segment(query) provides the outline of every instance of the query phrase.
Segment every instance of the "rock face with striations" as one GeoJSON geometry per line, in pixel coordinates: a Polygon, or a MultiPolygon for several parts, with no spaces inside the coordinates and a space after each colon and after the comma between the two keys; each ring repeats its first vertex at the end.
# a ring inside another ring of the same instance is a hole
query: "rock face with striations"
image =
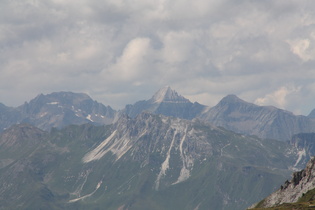
{"type": "Polygon", "coordinates": [[[125,113],[134,118],[135,117],[142,112],[145,111],[156,114],[161,114],[167,116],[171,116],[180,118],[185,119],[192,119],[199,115],[203,110],[207,107],[196,102],[194,104],[187,99],[180,95],[175,91],[168,86],[167,86],[157,91],[151,99],[137,102],[133,105],[127,105],[124,110],[125,113]]]}
{"type": "Polygon", "coordinates": [[[200,115],[201,119],[211,122],[217,126],[221,126],[227,129],[240,133],[252,135],[255,135],[261,138],[267,138],[276,139],[284,141],[289,141],[294,133],[309,132],[315,131],[314,121],[304,116],[297,116],[290,112],[270,106],[260,106],[246,102],[233,95],[229,95],[224,98],[215,106],[211,108],[206,112],[200,115]]]}

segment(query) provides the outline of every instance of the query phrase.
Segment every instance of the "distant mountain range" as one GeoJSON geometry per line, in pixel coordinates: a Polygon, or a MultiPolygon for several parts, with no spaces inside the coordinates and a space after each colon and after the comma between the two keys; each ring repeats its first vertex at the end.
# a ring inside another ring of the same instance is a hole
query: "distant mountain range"
{"type": "Polygon", "coordinates": [[[169,87],[163,87],[150,99],[137,102],[118,111],[95,101],[85,94],[79,93],[61,92],[38,96],[29,102],[14,108],[0,104],[0,209],[197,209],[244,209],[267,196],[281,185],[293,171],[304,168],[307,162],[315,153],[314,117],[310,116],[297,116],[287,111],[273,107],[259,106],[246,102],[233,95],[226,96],[216,106],[211,107],[191,102],[169,87]]]}
{"type": "Polygon", "coordinates": [[[270,106],[260,106],[246,102],[233,95],[229,95],[225,97],[214,107],[208,107],[197,102],[193,103],[176,92],[169,87],[164,87],[157,92],[151,99],[144,101],[140,101],[132,105],[127,105],[123,111],[133,118],[143,111],[186,119],[198,118],[216,125],[238,133],[249,135],[255,135],[261,138],[266,138],[275,139],[283,141],[289,141],[294,134],[302,133],[315,132],[315,119],[313,118],[299,115],[297,116],[290,112],[270,106]]]}
{"type": "Polygon", "coordinates": [[[315,111],[308,116],[295,115],[290,112],[270,106],[258,106],[254,104],[246,102],[233,95],[229,95],[225,97],[214,107],[210,107],[202,105],[197,102],[193,103],[176,92],[167,86],[155,93],[151,99],[137,102],[132,105],[127,105],[124,109],[119,111],[113,110],[110,106],[106,106],[91,99],[88,95],[80,93],[63,92],[59,92],[46,95],[41,94],[29,102],[15,108],[10,107],[0,104],[0,131],[16,123],[29,123],[42,129],[47,130],[53,127],[61,128],[67,125],[75,124],[92,123],[100,125],[112,123],[120,115],[124,113],[133,118],[144,111],[150,113],[176,117],[189,120],[197,118],[238,133],[249,135],[255,135],[261,138],[266,138],[275,139],[283,141],[289,141],[294,134],[303,133],[315,132],[315,118],[312,117],[315,111]]]}

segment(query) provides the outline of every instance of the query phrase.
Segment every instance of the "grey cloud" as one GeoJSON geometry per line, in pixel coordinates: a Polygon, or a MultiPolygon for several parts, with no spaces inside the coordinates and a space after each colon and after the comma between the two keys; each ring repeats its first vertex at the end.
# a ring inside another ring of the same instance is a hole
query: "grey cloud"
{"type": "Polygon", "coordinates": [[[297,112],[307,113],[315,104],[311,97],[315,92],[313,76],[315,53],[314,49],[315,39],[315,17],[314,13],[315,5],[312,1],[251,1],[247,0],[235,1],[200,0],[194,1],[177,0],[171,1],[160,0],[153,2],[141,0],[128,1],[118,0],[108,0],[104,1],[90,0],[66,1],[56,0],[42,1],[15,0],[0,2],[0,74],[0,102],[10,105],[18,105],[41,92],[49,92],[61,90],[68,90],[88,93],[99,101],[120,108],[129,103],[148,98],[161,86],[170,85],[182,94],[212,106],[222,97],[230,93],[234,93],[251,102],[259,101],[265,105],[280,105],[275,99],[275,93],[283,93],[281,106],[297,112]],[[302,105],[296,102],[305,99],[309,105],[302,105]]]}

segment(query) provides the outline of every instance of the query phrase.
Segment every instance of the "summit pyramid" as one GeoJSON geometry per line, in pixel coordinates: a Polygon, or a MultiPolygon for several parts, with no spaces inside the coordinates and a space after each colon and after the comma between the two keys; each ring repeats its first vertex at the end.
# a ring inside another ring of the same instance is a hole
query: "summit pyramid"
{"type": "Polygon", "coordinates": [[[153,95],[151,99],[139,101],[132,105],[127,105],[124,110],[125,113],[134,118],[135,117],[142,112],[148,112],[156,114],[161,114],[167,116],[171,116],[180,118],[185,119],[192,119],[199,115],[199,114],[207,107],[196,102],[194,103],[190,102],[189,100],[182,96],[170,87],[166,86],[159,90],[153,95]]]}

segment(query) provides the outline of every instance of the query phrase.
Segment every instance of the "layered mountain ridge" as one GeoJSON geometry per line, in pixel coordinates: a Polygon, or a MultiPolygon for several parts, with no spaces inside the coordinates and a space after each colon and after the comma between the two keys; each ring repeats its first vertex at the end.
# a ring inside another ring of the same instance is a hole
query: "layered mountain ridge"
{"type": "Polygon", "coordinates": [[[0,131],[8,127],[13,124],[20,123],[29,123],[45,130],[49,130],[53,127],[61,128],[68,125],[73,124],[93,123],[96,124],[109,124],[113,122],[123,113],[133,118],[143,112],[147,112],[191,120],[197,118],[239,133],[249,135],[255,135],[261,138],[265,138],[276,139],[284,141],[289,141],[294,134],[315,132],[315,118],[298,115],[292,113],[275,107],[267,106],[260,106],[246,102],[234,95],[229,95],[225,97],[214,107],[209,107],[195,102],[193,103],[173,90],[168,85],[158,91],[148,100],[139,101],[132,105],[127,105],[124,109],[119,111],[113,110],[110,106],[106,106],[91,99],[88,95],[80,93],[63,92],[53,93],[46,95],[41,94],[29,102],[15,108],[0,105],[0,131]]]}
{"type": "Polygon", "coordinates": [[[105,106],[102,104],[92,100],[87,94],[67,92],[56,92],[46,95],[40,94],[29,102],[26,102],[22,105],[15,108],[2,106],[0,109],[0,130],[3,130],[13,124],[22,123],[28,123],[45,130],[48,130],[53,127],[61,128],[67,125],[74,124],[94,123],[97,124],[108,124],[112,123],[117,112],[109,106],[105,106]]]}

